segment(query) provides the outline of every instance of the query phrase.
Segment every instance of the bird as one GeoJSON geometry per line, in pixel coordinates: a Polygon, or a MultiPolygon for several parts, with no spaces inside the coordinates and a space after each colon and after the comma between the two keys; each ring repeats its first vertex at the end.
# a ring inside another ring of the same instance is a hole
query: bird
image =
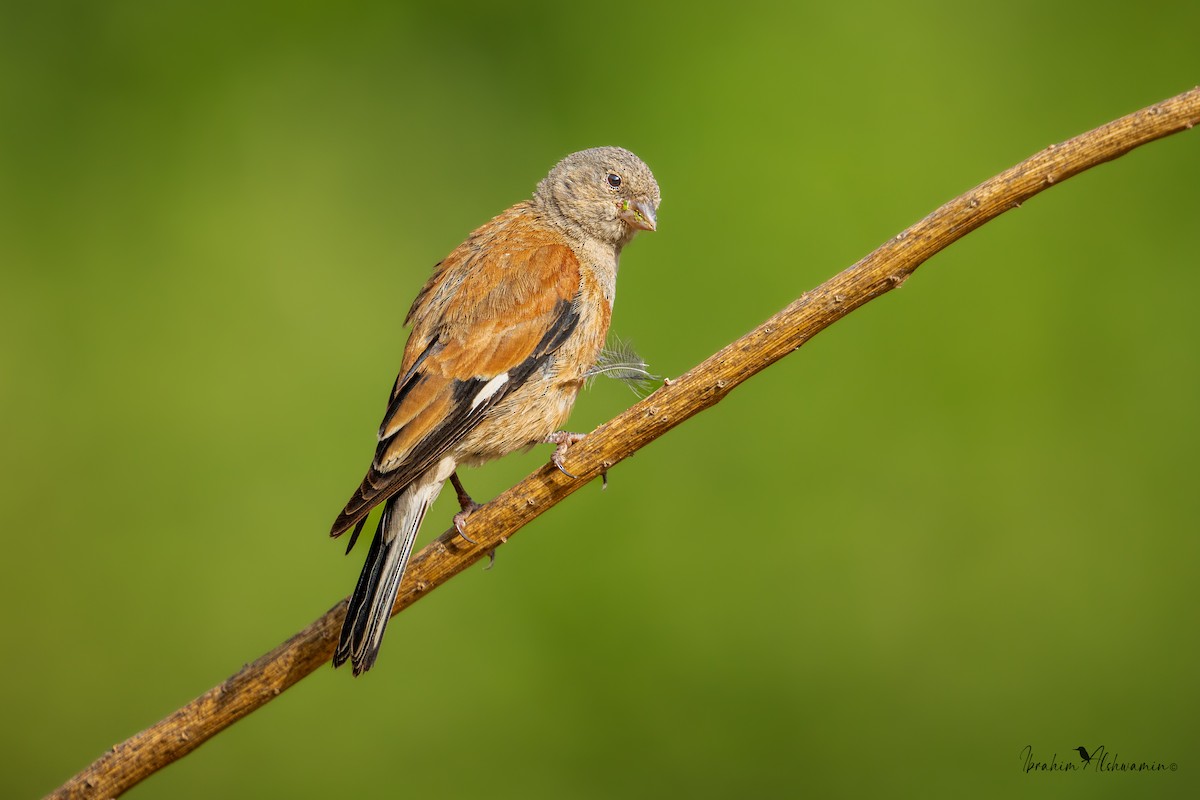
{"type": "Polygon", "coordinates": [[[639,231],[656,231],[661,192],[650,168],[629,150],[608,146],[583,150],[566,156],[537,184],[532,197],[507,209],[475,230],[439,264],[418,293],[403,323],[411,328],[367,474],[331,527],[332,538],[353,529],[346,552],[351,551],[373,507],[383,506],[366,560],[349,603],[333,659],[335,668],[350,660],[356,677],[373,667],[423,517],[448,478],[456,489],[461,508],[453,522],[464,539],[466,518],[477,506],[464,489],[456,471],[543,443],[557,444],[551,461],[562,470],[563,453],[583,436],[560,430],[604,345],[610,322],[621,251],[639,231]]]}
{"type": "Polygon", "coordinates": [[[1090,764],[1091,757],[1088,753],[1085,747],[1081,746],[1076,748],[1075,748],[1080,755],[1082,760],[1085,764],[1090,764]]]}

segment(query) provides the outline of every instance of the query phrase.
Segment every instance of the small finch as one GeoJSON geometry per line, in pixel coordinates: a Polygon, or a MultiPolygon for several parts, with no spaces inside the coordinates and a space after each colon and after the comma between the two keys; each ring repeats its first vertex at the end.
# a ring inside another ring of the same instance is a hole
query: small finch
{"type": "Polygon", "coordinates": [[[463,510],[454,519],[459,531],[474,506],[455,475],[458,465],[475,465],[539,443],[557,443],[553,461],[561,467],[563,451],[580,437],[559,431],[603,346],[609,326],[620,253],[639,230],[654,231],[661,192],[649,168],[631,152],[617,147],[599,147],[575,153],[561,160],[538,185],[531,199],[517,204],[474,231],[438,265],[417,296],[404,322],[412,328],[378,436],[375,456],[362,483],[332,526],[331,537],[353,529],[347,553],[353,546],[373,506],[384,505],[362,573],[350,601],[333,662],[336,667],[351,659],[356,676],[373,666],[422,519],[448,478],[455,484],[463,510]]]}

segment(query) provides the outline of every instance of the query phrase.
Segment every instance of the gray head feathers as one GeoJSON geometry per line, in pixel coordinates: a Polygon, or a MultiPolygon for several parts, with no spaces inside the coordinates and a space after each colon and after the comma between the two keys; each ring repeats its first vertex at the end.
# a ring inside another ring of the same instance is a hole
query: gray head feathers
{"type": "Polygon", "coordinates": [[[620,248],[629,241],[638,230],[655,230],[660,196],[659,188],[650,169],[633,153],[618,147],[598,147],[574,153],[561,160],[539,184],[534,194],[533,202],[583,235],[620,248]]]}

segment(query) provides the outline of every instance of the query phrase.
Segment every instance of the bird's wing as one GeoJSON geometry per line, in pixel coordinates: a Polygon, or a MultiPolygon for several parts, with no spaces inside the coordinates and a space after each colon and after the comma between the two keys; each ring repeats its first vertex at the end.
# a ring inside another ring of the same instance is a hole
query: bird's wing
{"type": "Polygon", "coordinates": [[[409,317],[414,326],[405,354],[404,363],[381,427],[375,458],[365,478],[331,528],[334,537],[361,523],[374,506],[400,491],[437,462],[483,419],[487,411],[532,375],[570,337],[580,318],[574,303],[580,289],[580,263],[568,245],[534,240],[519,249],[504,248],[499,242],[483,249],[459,248],[444,263],[422,291],[409,317]]]}

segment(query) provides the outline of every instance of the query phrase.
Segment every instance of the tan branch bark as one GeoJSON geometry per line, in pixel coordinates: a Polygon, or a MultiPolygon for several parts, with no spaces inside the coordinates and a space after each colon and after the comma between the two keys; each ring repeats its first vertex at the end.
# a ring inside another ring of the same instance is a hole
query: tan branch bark
{"type": "MultiPolygon", "coordinates": [[[[1186,129],[1200,122],[1200,88],[1196,88],[1042,151],[949,202],[887,242],[860,261],[790,304],[757,328],[599,428],[568,452],[565,468],[579,477],[576,481],[547,465],[478,510],[470,521],[474,546],[448,531],[413,557],[393,612],[397,613],[498,547],[531,520],[664,433],[725,397],[732,389],[792,351],[854,309],[902,284],[925,260],[974,229],[1055,184],[1149,142],[1186,129]]],[[[330,659],[344,614],[345,599],[299,633],[155,725],[117,745],[49,796],[55,798],[105,798],[116,797],[272,699],[330,659]]]]}

